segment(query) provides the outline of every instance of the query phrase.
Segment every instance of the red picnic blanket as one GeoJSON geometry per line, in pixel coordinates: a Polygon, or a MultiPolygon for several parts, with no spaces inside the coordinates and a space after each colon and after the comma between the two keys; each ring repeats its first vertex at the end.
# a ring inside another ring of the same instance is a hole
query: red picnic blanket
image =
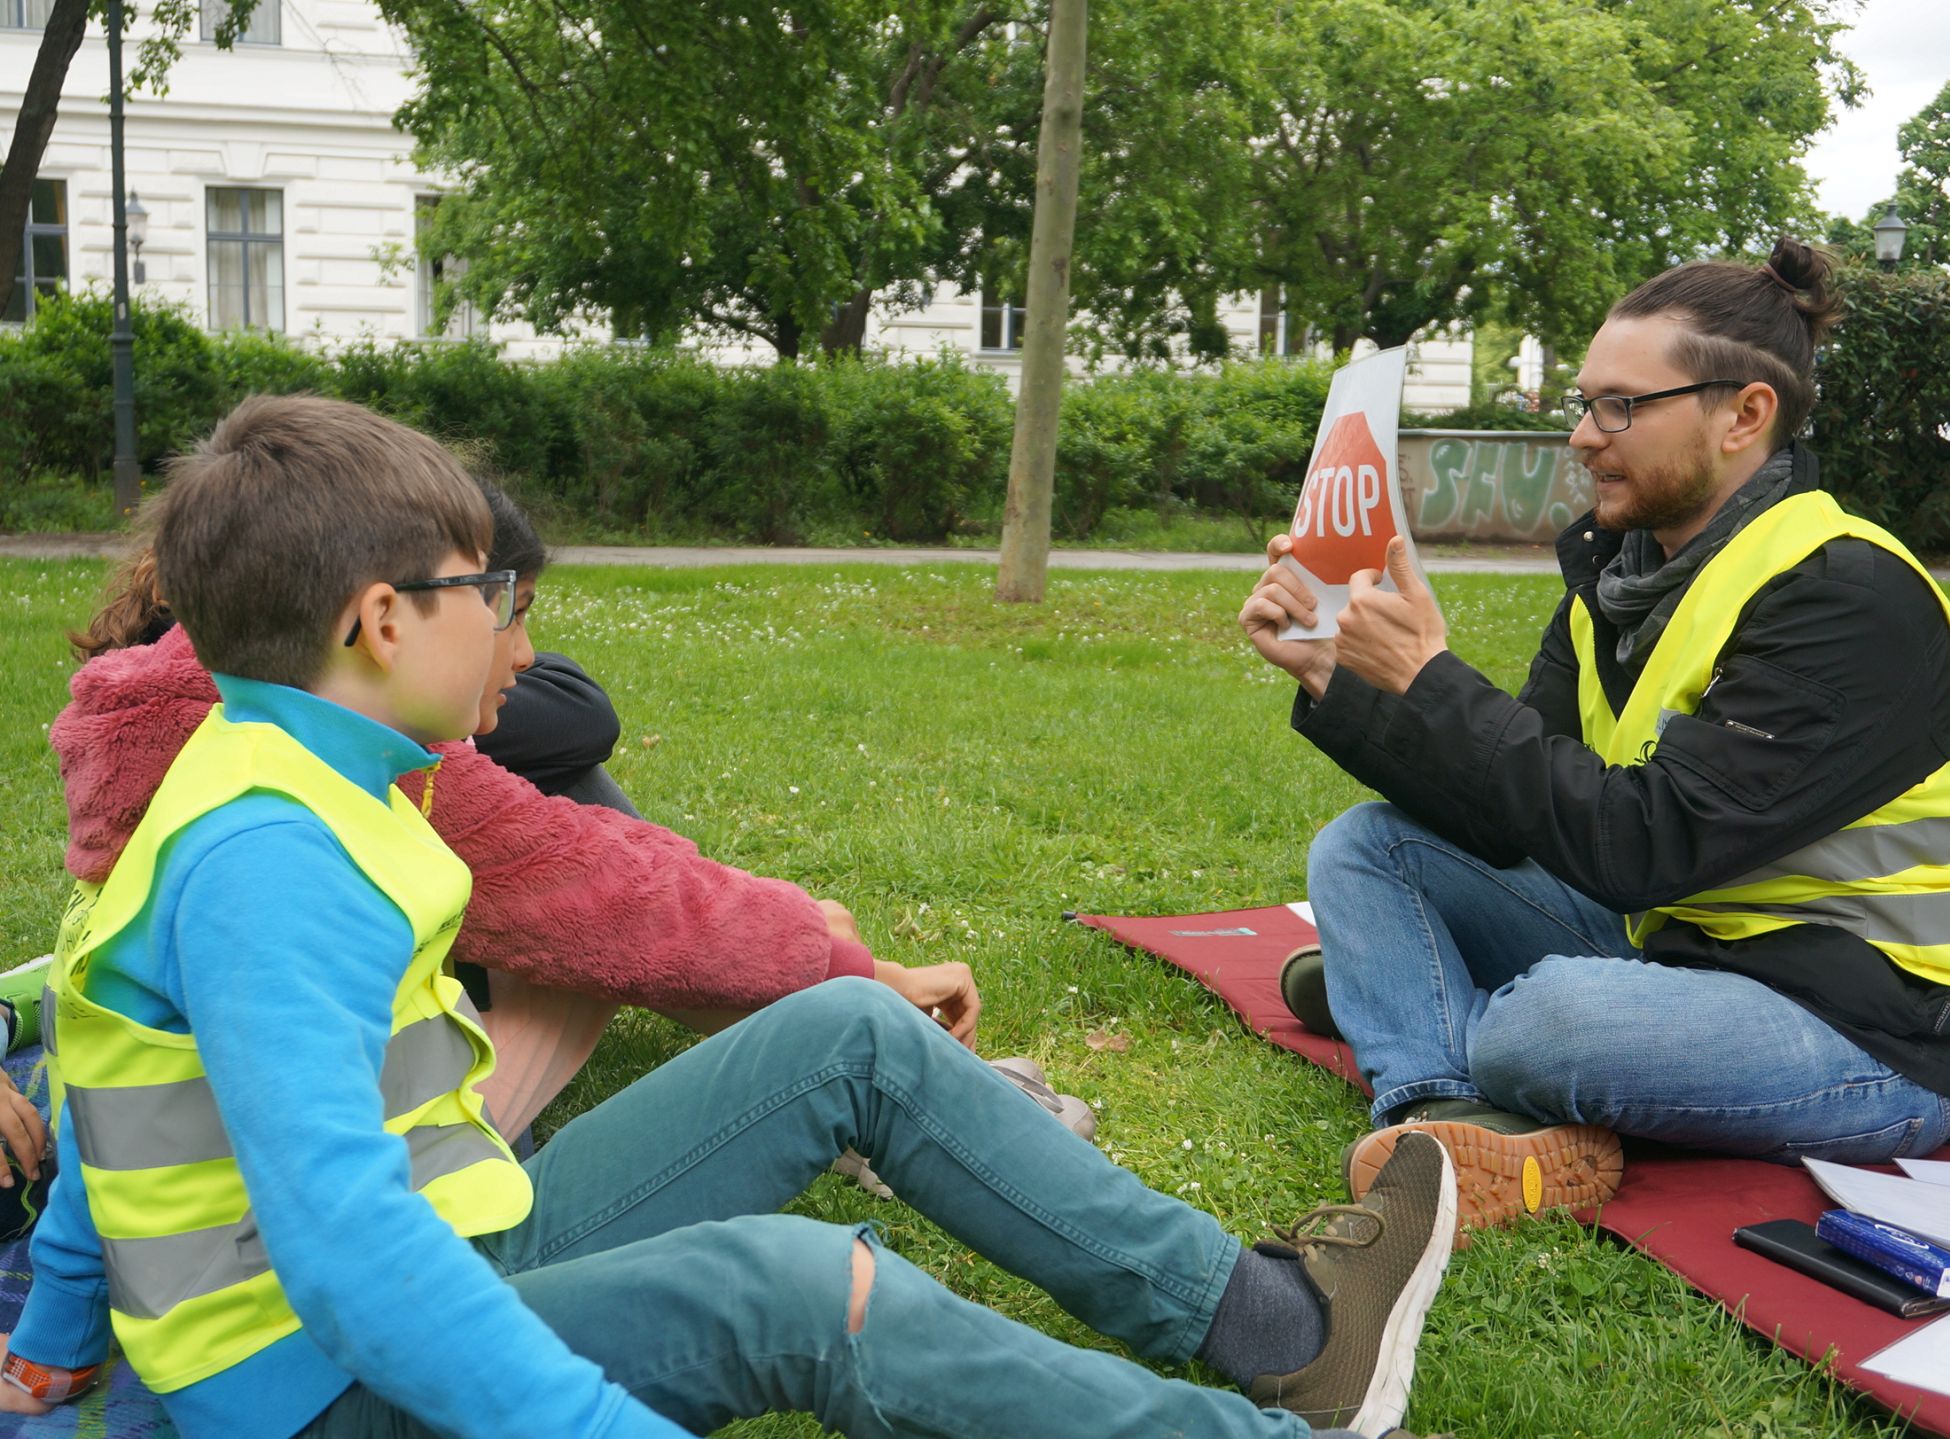
{"type": "MultiPolygon", "coordinates": [[[[1723,1304],[1750,1328],[1814,1364],[1833,1351],[1836,1377],[1926,1432],[1950,1438],[1950,1396],[1935,1394],[1860,1368],[1878,1351],[1932,1320],[1901,1319],[1732,1243],[1734,1228],[1780,1217],[1812,1221],[1833,1206],[1803,1170],[1756,1160],[1725,1158],[1663,1148],[1632,1149],[1617,1196],[1588,1219],[1679,1275],[1695,1288],[1723,1304]]],[[[1293,905],[1185,916],[1121,917],[1078,914],[1075,919],[1182,968],[1225,1001],[1254,1033],[1369,1092],[1347,1045],[1308,1032],[1284,1005],[1278,981],[1283,960],[1295,949],[1319,941],[1306,905],[1293,905]]]]}

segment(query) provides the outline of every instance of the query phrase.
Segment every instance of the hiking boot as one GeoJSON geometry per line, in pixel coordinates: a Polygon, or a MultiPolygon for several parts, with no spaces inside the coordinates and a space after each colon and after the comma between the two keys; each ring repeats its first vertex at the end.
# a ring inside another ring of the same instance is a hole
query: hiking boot
{"type": "Polygon", "coordinates": [[[1332,1014],[1328,999],[1322,950],[1318,943],[1296,949],[1284,960],[1280,973],[1280,986],[1282,997],[1289,1011],[1312,1033],[1336,1040],[1343,1038],[1332,1014]]]}
{"type": "Polygon", "coordinates": [[[1342,1155],[1349,1193],[1357,1202],[1366,1194],[1404,1135],[1418,1131],[1435,1137],[1450,1154],[1458,1181],[1457,1247],[1467,1247],[1469,1230],[1505,1225],[1516,1218],[1555,1208],[1583,1208],[1604,1203],[1614,1195],[1622,1176],[1623,1162],[1619,1140],[1611,1130],[1591,1125],[1556,1123],[1502,1111],[1471,1099],[1435,1099],[1418,1104],[1401,1122],[1375,1131],[1349,1145],[1342,1155]]]}
{"type": "Polygon", "coordinates": [[[1403,1416],[1422,1327],[1448,1261],[1455,1231],[1456,1188],[1453,1167],[1443,1146],[1426,1137],[1402,1135],[1358,1205],[1323,1205],[1280,1234],[1281,1242],[1256,1245],[1259,1253],[1297,1259],[1321,1306],[1325,1343],[1311,1363],[1291,1374],[1258,1376],[1247,1391],[1254,1404],[1297,1412],[1315,1428],[1348,1428],[1365,1435],[1389,1432],[1403,1416]]]}

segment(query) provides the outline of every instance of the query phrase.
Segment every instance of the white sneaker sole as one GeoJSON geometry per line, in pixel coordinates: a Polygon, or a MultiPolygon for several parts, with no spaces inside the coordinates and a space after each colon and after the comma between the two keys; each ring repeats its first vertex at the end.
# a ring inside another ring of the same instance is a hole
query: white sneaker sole
{"type": "Polygon", "coordinates": [[[1400,1426],[1406,1410],[1420,1338],[1453,1250],[1456,1228],[1457,1187],[1453,1163],[1444,1148],[1441,1187],[1436,1218],[1429,1241],[1384,1324],[1375,1370],[1361,1405],[1347,1427],[1362,1435],[1383,1435],[1400,1426]]]}

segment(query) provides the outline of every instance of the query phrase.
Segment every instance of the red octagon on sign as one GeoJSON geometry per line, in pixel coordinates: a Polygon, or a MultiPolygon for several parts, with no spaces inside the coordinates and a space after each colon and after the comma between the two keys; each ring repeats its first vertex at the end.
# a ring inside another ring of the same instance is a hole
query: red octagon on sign
{"type": "Polygon", "coordinates": [[[1323,583],[1344,584],[1360,569],[1384,569],[1386,546],[1396,533],[1388,493],[1389,467],[1373,437],[1364,413],[1356,411],[1337,418],[1314,460],[1296,508],[1293,557],[1323,583]]]}

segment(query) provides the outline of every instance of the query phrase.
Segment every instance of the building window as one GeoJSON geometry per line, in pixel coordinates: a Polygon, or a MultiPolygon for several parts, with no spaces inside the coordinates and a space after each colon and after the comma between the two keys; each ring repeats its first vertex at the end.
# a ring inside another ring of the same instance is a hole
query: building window
{"type": "Polygon", "coordinates": [[[54,0],[0,0],[0,29],[41,31],[45,29],[54,0]]]}
{"type": "MultiPolygon", "coordinates": [[[[466,339],[474,335],[476,316],[474,306],[464,299],[455,304],[444,328],[436,328],[436,301],[441,283],[457,280],[467,273],[468,263],[464,258],[447,255],[431,256],[423,248],[418,251],[415,269],[417,298],[418,334],[424,338],[466,339]]],[[[423,237],[439,203],[438,196],[421,196],[416,199],[416,236],[423,237]]]]}
{"type": "Polygon", "coordinates": [[[38,298],[65,286],[68,277],[66,188],[63,180],[35,179],[32,186],[30,205],[14,287],[3,317],[6,322],[24,322],[33,315],[38,298]]]}
{"type": "Polygon", "coordinates": [[[991,298],[986,292],[981,296],[979,346],[980,350],[1002,352],[1022,349],[1026,312],[1022,305],[998,298],[991,298]]]}
{"type": "Polygon", "coordinates": [[[282,331],[284,327],[284,272],[282,238],[282,196],[280,191],[212,187],[207,193],[209,324],[214,329],[243,327],[282,331]]]}
{"type": "MultiPolygon", "coordinates": [[[[281,0],[258,0],[236,38],[238,44],[272,46],[281,45],[281,0]]],[[[202,0],[200,36],[205,41],[214,40],[218,29],[235,8],[230,0],[202,0]]]]}

